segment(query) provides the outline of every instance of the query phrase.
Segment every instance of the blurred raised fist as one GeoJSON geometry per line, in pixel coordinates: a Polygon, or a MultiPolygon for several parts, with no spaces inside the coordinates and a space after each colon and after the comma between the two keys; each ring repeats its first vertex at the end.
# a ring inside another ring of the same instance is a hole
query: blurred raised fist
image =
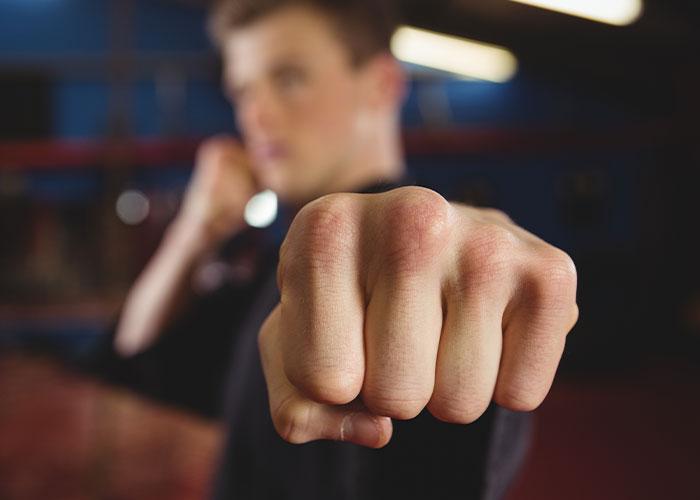
{"type": "Polygon", "coordinates": [[[178,219],[210,244],[216,244],[245,227],[244,212],[246,204],[256,192],[256,184],[249,165],[249,159],[242,145],[234,138],[227,136],[216,136],[207,140],[200,146],[197,154],[195,170],[185,195],[178,219]]]}

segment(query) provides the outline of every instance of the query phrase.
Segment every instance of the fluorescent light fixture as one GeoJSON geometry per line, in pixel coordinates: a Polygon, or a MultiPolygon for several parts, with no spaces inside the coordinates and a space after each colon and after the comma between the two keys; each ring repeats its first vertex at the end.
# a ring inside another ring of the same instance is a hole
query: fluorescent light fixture
{"type": "Polygon", "coordinates": [[[505,48],[411,27],[403,26],[397,30],[392,40],[392,52],[401,61],[444,71],[465,77],[502,83],[511,79],[517,71],[517,61],[514,55],[505,48]]]}
{"type": "Polygon", "coordinates": [[[642,13],[643,7],[642,0],[510,0],[515,2],[530,5],[563,13],[584,18],[595,21],[620,26],[629,25],[638,19],[642,13]]]}

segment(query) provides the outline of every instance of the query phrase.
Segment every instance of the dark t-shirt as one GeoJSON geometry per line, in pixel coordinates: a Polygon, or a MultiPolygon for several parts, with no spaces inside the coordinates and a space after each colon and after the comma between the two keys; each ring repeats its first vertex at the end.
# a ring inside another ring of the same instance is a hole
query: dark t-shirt
{"type": "Polygon", "coordinates": [[[277,248],[264,245],[259,232],[253,231],[236,240],[225,252],[224,260],[234,270],[241,255],[248,256],[248,273],[243,280],[233,272],[215,288],[201,296],[155,346],[139,356],[126,360],[117,358],[109,347],[103,359],[112,378],[136,387],[154,397],[211,415],[220,410],[226,423],[225,443],[212,489],[214,499],[364,500],[393,498],[491,500],[500,499],[517,471],[525,453],[529,434],[529,414],[509,412],[493,404],[481,418],[469,425],[448,424],[437,420],[425,410],[414,420],[394,422],[393,437],[387,446],[376,451],[347,443],[320,441],[299,445],[288,444],[275,431],[270,415],[266,388],[257,347],[257,334],[262,323],[279,301],[276,279],[277,248]],[[223,399],[223,409],[217,405],[223,399]]]}
{"type": "Polygon", "coordinates": [[[349,500],[394,499],[473,499],[494,500],[500,498],[516,473],[527,447],[529,414],[509,412],[493,404],[481,418],[469,425],[448,424],[437,420],[425,410],[415,419],[408,421],[394,421],[394,432],[390,443],[382,449],[374,450],[347,443],[320,441],[299,445],[288,444],[277,435],[270,416],[266,388],[257,347],[257,333],[261,324],[279,300],[274,270],[272,270],[236,339],[225,400],[228,432],[213,491],[215,499],[298,500],[345,499],[349,500]]]}
{"type": "Polygon", "coordinates": [[[186,311],[176,312],[176,318],[159,337],[158,341],[139,354],[126,358],[119,356],[112,345],[116,334],[116,321],[111,327],[91,364],[93,370],[110,381],[125,386],[154,399],[183,408],[208,417],[217,418],[222,416],[222,397],[231,360],[233,344],[242,325],[261,291],[268,273],[276,267],[278,246],[269,242],[264,231],[252,229],[230,240],[203,270],[204,274],[216,274],[216,279],[200,287],[186,311]]]}

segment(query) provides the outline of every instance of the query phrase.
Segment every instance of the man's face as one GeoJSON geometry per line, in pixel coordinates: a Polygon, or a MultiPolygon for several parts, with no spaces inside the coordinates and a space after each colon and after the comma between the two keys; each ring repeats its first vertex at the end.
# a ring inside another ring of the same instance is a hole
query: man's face
{"type": "Polygon", "coordinates": [[[367,134],[362,128],[367,82],[362,69],[351,66],[349,51],[334,32],[332,23],[321,13],[303,6],[293,6],[276,11],[247,26],[232,31],[223,48],[226,89],[235,106],[238,124],[253,162],[254,174],[262,186],[276,191],[282,199],[297,204],[306,202],[325,190],[339,173],[350,164],[357,149],[361,148],[367,134]]]}

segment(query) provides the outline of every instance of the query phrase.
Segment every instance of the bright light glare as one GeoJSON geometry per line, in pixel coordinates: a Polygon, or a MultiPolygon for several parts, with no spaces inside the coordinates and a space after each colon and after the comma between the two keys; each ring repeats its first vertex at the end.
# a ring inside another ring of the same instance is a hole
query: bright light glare
{"type": "Polygon", "coordinates": [[[116,204],[116,211],[117,215],[121,221],[128,225],[137,225],[141,223],[148,217],[150,210],[150,204],[148,199],[141,191],[135,190],[126,190],[119,195],[116,204]]]}
{"type": "Polygon", "coordinates": [[[526,4],[547,9],[604,23],[620,26],[629,25],[638,19],[642,13],[643,7],[642,0],[510,0],[519,3],[526,4]]]}
{"type": "Polygon", "coordinates": [[[244,212],[244,217],[247,223],[251,226],[261,228],[269,226],[276,219],[278,208],[278,203],[277,196],[272,190],[266,190],[257,194],[250,199],[246,205],[244,212]]]}
{"type": "Polygon", "coordinates": [[[392,40],[392,51],[399,60],[456,74],[465,77],[502,83],[511,79],[517,71],[517,60],[511,52],[504,48],[447,35],[411,27],[403,26],[397,30],[392,40]]]}

